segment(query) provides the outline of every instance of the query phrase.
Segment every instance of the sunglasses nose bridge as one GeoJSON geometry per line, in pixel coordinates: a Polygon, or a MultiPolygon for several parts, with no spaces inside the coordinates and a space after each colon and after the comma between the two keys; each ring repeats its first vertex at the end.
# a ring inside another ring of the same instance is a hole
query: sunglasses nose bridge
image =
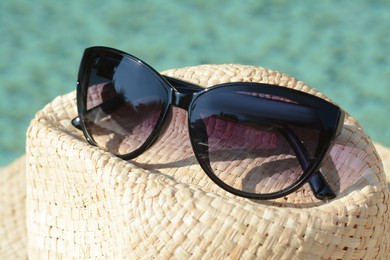
{"type": "Polygon", "coordinates": [[[172,105],[183,109],[187,111],[188,111],[189,104],[190,104],[193,98],[193,93],[184,93],[177,91],[173,91],[172,98],[172,105]]]}

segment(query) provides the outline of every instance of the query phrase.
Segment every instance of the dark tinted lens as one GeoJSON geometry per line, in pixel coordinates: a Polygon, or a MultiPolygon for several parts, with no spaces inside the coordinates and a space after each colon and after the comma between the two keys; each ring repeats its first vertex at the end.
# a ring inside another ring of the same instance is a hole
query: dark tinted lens
{"type": "Polygon", "coordinates": [[[93,63],[88,82],[86,114],[84,116],[88,131],[98,145],[117,155],[123,155],[133,152],[142,146],[155,128],[167,101],[167,92],[156,76],[137,61],[127,58],[96,57],[92,62],[93,63]]]}
{"type": "Polygon", "coordinates": [[[267,194],[280,191],[293,185],[302,175],[304,171],[297,156],[299,148],[295,147],[297,142],[302,143],[310,160],[314,155],[317,148],[320,132],[315,114],[310,108],[304,107],[296,102],[285,98],[269,95],[264,95],[253,92],[232,91],[228,92],[225,88],[218,88],[201,95],[196,100],[191,112],[190,129],[195,149],[204,165],[226,184],[238,190],[254,194],[267,194]]]}

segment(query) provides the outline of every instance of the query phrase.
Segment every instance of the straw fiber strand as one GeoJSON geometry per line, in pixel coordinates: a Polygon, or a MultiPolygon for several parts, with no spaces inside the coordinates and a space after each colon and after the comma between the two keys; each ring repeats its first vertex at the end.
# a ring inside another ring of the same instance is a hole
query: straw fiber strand
{"type": "MultiPolygon", "coordinates": [[[[175,108],[171,126],[159,142],[135,160],[124,161],[98,148],[88,145],[80,132],[71,126],[70,121],[76,115],[75,96],[73,92],[56,99],[39,112],[31,123],[27,136],[27,233],[29,258],[130,258],[162,258],[197,259],[201,257],[220,259],[252,258],[275,259],[307,258],[314,259],[326,258],[335,259],[385,259],[389,254],[389,191],[382,164],[372,143],[353,118],[347,115],[342,133],[324,162],[323,171],[330,184],[338,193],[336,199],[326,202],[316,200],[307,185],[285,198],[271,201],[254,201],[233,196],[216,186],[201,169],[193,155],[188,138],[185,112],[175,108]]],[[[237,65],[205,65],[167,71],[167,75],[184,79],[205,86],[232,81],[251,81],[271,83],[298,89],[323,97],[320,93],[288,75],[257,67],[237,65]]]]}

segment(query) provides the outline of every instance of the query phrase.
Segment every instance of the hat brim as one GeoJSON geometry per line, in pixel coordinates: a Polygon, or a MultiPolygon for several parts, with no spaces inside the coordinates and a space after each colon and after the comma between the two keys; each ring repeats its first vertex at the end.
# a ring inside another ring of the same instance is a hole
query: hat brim
{"type": "MultiPolygon", "coordinates": [[[[27,241],[26,218],[26,193],[25,156],[22,156],[9,165],[0,169],[0,224],[0,259],[27,259],[27,241]]],[[[375,143],[375,147],[382,161],[386,175],[389,188],[390,190],[390,149],[380,144],[375,143]]]]}

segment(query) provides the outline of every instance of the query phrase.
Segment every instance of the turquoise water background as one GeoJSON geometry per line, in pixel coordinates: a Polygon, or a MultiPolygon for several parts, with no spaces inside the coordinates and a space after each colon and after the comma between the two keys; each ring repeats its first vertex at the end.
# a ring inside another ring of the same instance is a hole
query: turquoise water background
{"type": "Polygon", "coordinates": [[[390,146],[390,1],[290,1],[286,0],[266,1],[253,0],[249,1],[204,0],[198,1],[152,1],[148,0],[124,1],[61,1],[39,0],[33,1],[11,0],[0,0],[0,164],[5,165],[22,154],[25,148],[25,133],[29,123],[36,112],[58,95],[67,93],[75,89],[76,76],[83,49],[95,45],[105,45],[123,50],[140,58],[159,70],[209,63],[236,63],[262,66],[290,74],[323,92],[359,120],[366,132],[377,142],[390,146]]]}

